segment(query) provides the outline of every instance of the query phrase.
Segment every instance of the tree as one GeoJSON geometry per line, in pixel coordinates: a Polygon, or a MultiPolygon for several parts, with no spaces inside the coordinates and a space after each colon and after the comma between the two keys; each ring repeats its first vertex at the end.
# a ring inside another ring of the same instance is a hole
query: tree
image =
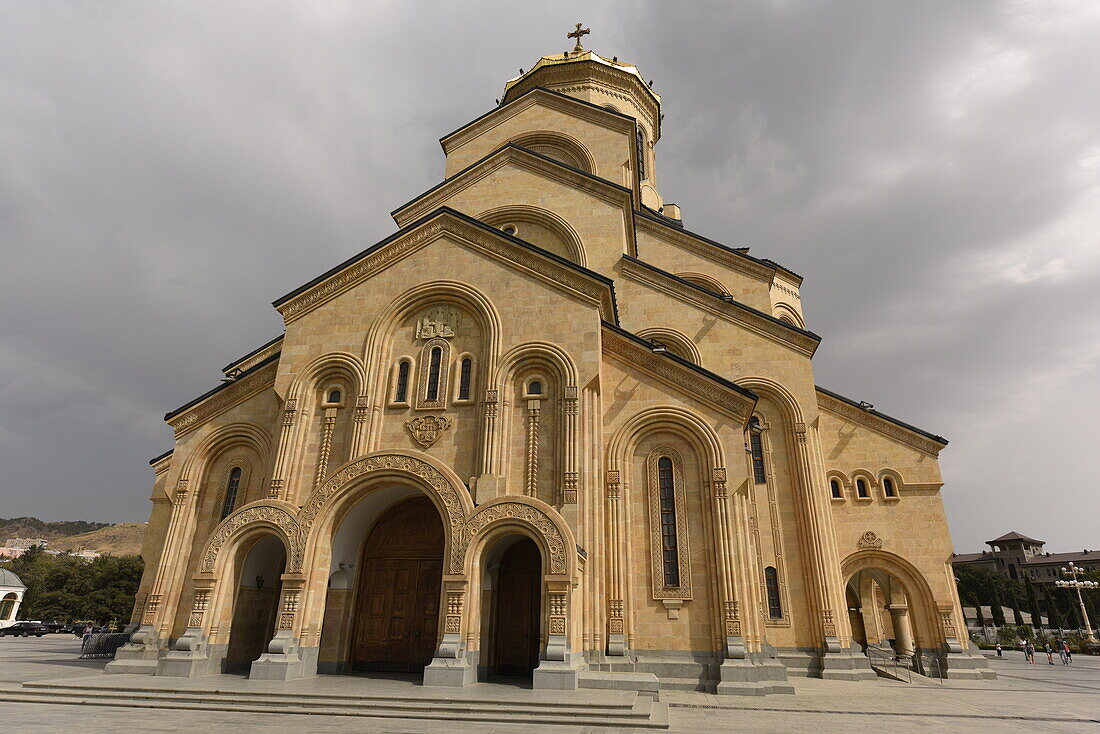
{"type": "Polygon", "coordinates": [[[1009,601],[1013,614],[1013,622],[1018,627],[1023,627],[1024,625],[1023,619],[1020,610],[1020,606],[1015,589],[1010,589],[1009,601]]]}
{"type": "Polygon", "coordinates": [[[1042,587],[1044,601],[1047,611],[1048,620],[1051,627],[1060,629],[1064,627],[1062,616],[1055,602],[1050,589],[1050,584],[1043,584],[1042,587]]]}
{"type": "Polygon", "coordinates": [[[1034,588],[1029,578],[1025,576],[1024,581],[1025,591],[1029,609],[1032,619],[1032,625],[1037,628],[1042,628],[1042,618],[1040,614],[1039,607],[1035,594],[1034,588]]]}
{"type": "Polygon", "coordinates": [[[999,589],[994,588],[992,592],[991,605],[991,615],[995,626],[1004,627],[1006,622],[1003,611],[1001,595],[999,589]]]}
{"type": "Polygon", "coordinates": [[[55,556],[43,553],[38,549],[30,549],[19,558],[3,563],[21,577],[27,588],[21,608],[21,616],[28,619],[70,621],[94,621],[101,624],[112,622],[125,623],[132,613],[134,599],[143,569],[143,562],[139,556],[103,556],[89,562],[67,554],[55,556]]]}
{"type": "Polygon", "coordinates": [[[982,610],[981,604],[976,604],[976,622],[979,627],[984,628],[986,625],[982,610]]]}

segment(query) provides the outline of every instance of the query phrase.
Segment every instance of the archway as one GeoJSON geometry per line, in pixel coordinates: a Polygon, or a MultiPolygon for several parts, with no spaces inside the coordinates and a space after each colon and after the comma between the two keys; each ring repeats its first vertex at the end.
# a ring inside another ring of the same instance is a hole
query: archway
{"type": "Polygon", "coordinates": [[[483,624],[483,639],[488,640],[487,658],[483,663],[490,675],[515,676],[530,676],[539,663],[539,651],[541,646],[542,566],[541,552],[535,542],[526,536],[511,535],[499,540],[487,555],[483,589],[488,592],[485,608],[488,615],[483,624]]]}
{"type": "Polygon", "coordinates": [[[912,654],[929,643],[922,634],[915,634],[912,614],[916,606],[902,581],[894,575],[881,568],[864,568],[848,576],[845,589],[849,619],[851,626],[853,639],[865,652],[869,647],[890,648],[897,654],[912,654]]]}
{"type": "Polygon", "coordinates": [[[445,541],[443,524],[433,503],[426,496],[420,495],[391,506],[376,522],[364,546],[359,566],[359,576],[349,654],[349,668],[354,671],[377,670],[403,672],[419,672],[431,661],[437,645],[440,595],[445,541]]]}
{"type": "Polygon", "coordinates": [[[274,633],[281,586],[281,577],[286,567],[286,550],[281,538],[271,534],[263,534],[249,547],[241,548],[236,568],[240,569],[237,579],[229,641],[223,668],[228,672],[247,671],[253,662],[261,656],[274,633]]]}

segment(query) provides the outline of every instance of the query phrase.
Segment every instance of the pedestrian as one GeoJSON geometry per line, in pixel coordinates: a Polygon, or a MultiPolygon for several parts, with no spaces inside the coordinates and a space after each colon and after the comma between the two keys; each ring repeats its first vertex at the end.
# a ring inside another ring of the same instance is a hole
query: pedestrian
{"type": "Polygon", "coordinates": [[[1068,665],[1072,664],[1072,651],[1066,641],[1063,641],[1063,644],[1066,656],[1066,664],[1068,665]]]}
{"type": "Polygon", "coordinates": [[[1025,656],[1029,664],[1034,664],[1034,654],[1035,650],[1034,646],[1030,640],[1028,640],[1025,645],[1025,656]]]}
{"type": "Polygon", "coordinates": [[[1068,664],[1067,662],[1066,653],[1062,643],[1064,642],[1060,639],[1055,639],[1055,645],[1059,655],[1061,663],[1064,665],[1068,664]]]}
{"type": "Polygon", "coordinates": [[[1053,651],[1051,645],[1049,641],[1044,644],[1044,648],[1048,658],[1048,664],[1054,665],[1052,655],[1053,651]]]}
{"type": "Polygon", "coordinates": [[[1001,643],[998,642],[996,645],[996,650],[998,658],[999,657],[1003,657],[1002,651],[1002,647],[1001,643]]]}

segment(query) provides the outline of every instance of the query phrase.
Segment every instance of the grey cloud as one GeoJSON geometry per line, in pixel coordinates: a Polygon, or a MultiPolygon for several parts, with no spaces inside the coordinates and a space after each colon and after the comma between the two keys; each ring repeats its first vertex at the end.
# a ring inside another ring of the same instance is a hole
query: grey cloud
{"type": "Polygon", "coordinates": [[[517,69],[566,47],[565,32],[579,19],[591,27],[588,46],[637,63],[664,98],[666,121],[657,156],[661,190],[680,205],[692,229],[783,263],[807,277],[803,292],[810,325],[825,337],[814,364],[821,383],[952,439],[942,458],[946,503],[959,551],[1011,528],[1068,549],[1097,543],[1093,407],[1100,402],[1100,305],[1096,296],[1100,266],[1100,17],[1093,4],[852,2],[656,3],[562,4],[536,9],[513,3],[228,4],[222,3],[9,3],[0,8],[0,442],[0,515],[36,514],[49,519],[140,520],[146,515],[150,473],[144,462],[171,444],[160,415],[216,384],[217,368],[281,331],[270,301],[394,230],[388,211],[439,181],[443,169],[437,138],[487,110],[517,69]]]}

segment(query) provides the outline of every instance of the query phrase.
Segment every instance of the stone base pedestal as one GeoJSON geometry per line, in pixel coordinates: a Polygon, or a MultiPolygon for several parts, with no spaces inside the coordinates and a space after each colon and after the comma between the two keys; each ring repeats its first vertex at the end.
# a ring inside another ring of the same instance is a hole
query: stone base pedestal
{"type": "Polygon", "coordinates": [[[140,674],[155,675],[157,670],[157,661],[164,651],[164,647],[160,642],[154,629],[150,626],[143,626],[132,632],[131,641],[117,650],[114,659],[105,666],[104,672],[110,674],[140,674]]]}
{"type": "Polygon", "coordinates": [[[435,657],[429,665],[425,667],[423,677],[423,686],[463,687],[477,682],[477,666],[466,658],[447,658],[435,657]]]}
{"type": "Polygon", "coordinates": [[[744,658],[724,660],[719,668],[719,681],[716,688],[717,695],[737,695],[760,696],[776,694],[794,694],[794,687],[787,680],[785,667],[777,661],[768,659],[760,660],[744,658]]]}
{"type": "Polygon", "coordinates": [[[533,689],[570,690],[576,690],[578,686],[580,667],[571,659],[554,661],[550,660],[543,660],[533,673],[533,689]]]}
{"type": "Polygon", "coordinates": [[[313,677],[317,674],[319,647],[309,647],[307,648],[294,648],[292,652],[280,653],[265,653],[252,663],[249,674],[249,679],[258,680],[278,680],[282,681],[313,677]]]}
{"type": "Polygon", "coordinates": [[[877,676],[870,666],[868,658],[863,654],[850,651],[826,652],[821,655],[821,678],[835,680],[874,680],[877,676]]]}
{"type": "Polygon", "coordinates": [[[993,680],[997,679],[997,674],[989,668],[988,661],[982,656],[963,652],[961,653],[948,653],[941,661],[943,665],[943,677],[950,679],[977,680],[993,680]]]}
{"type": "Polygon", "coordinates": [[[157,661],[156,676],[192,678],[220,674],[223,660],[227,651],[228,645],[205,645],[197,650],[170,650],[157,661]]]}

